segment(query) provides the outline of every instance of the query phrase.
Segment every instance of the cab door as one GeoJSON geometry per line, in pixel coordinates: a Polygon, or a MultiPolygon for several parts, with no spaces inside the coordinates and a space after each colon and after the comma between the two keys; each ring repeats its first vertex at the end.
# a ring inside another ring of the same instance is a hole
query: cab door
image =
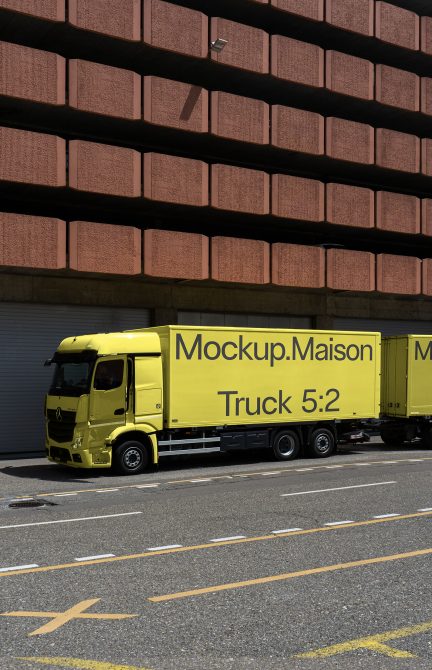
{"type": "Polygon", "coordinates": [[[90,406],[89,419],[92,428],[104,428],[103,433],[108,435],[115,427],[125,425],[127,405],[127,356],[117,356],[113,357],[107,356],[97,360],[93,375],[92,386],[90,396],[90,406]]]}

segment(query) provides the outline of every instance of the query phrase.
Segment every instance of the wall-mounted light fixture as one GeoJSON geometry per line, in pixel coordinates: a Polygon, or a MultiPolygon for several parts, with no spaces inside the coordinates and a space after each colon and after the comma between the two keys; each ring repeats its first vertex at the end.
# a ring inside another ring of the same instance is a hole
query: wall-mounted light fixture
{"type": "Polygon", "coordinates": [[[211,42],[210,45],[210,49],[218,53],[222,52],[228,41],[222,38],[217,38],[217,39],[211,42]]]}

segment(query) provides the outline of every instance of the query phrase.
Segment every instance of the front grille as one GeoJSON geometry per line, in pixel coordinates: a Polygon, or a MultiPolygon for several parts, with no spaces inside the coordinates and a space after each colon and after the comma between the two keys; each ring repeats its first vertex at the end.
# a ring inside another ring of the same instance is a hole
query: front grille
{"type": "Polygon", "coordinates": [[[72,440],[75,426],[76,412],[70,411],[61,411],[62,420],[58,422],[56,415],[57,410],[51,409],[47,409],[48,427],[48,436],[53,440],[59,443],[69,442],[72,440]]]}
{"type": "Polygon", "coordinates": [[[71,460],[70,455],[70,453],[68,449],[57,447],[51,447],[50,451],[50,455],[52,458],[60,460],[60,462],[65,463],[70,460],[71,460]]]}

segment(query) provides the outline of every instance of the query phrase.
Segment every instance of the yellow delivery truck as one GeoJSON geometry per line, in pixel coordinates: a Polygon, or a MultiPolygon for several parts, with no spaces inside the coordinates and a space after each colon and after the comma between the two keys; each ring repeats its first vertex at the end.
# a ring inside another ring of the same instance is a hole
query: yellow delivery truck
{"type": "Polygon", "coordinates": [[[380,333],[295,330],[221,328],[185,326],[164,326],[148,329],[72,337],[62,341],[53,358],[45,363],[55,365],[52,384],[46,398],[46,453],[50,460],[82,468],[114,467],[119,473],[137,474],[161,458],[173,455],[270,448],[278,460],[293,460],[302,449],[317,457],[330,456],[339,440],[361,441],[363,437],[357,422],[362,419],[378,417],[380,402],[380,333]]]}
{"type": "Polygon", "coordinates": [[[383,338],[382,347],[382,372],[381,405],[382,421],[380,430],[383,441],[390,445],[396,445],[419,438],[423,440],[425,446],[432,447],[432,382],[432,335],[401,335],[383,338]]]}

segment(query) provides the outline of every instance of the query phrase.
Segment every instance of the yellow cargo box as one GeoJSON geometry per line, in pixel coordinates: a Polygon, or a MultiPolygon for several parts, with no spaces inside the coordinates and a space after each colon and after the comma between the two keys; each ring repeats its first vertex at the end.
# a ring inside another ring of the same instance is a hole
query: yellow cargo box
{"type": "Polygon", "coordinates": [[[432,366],[432,335],[404,335],[383,338],[382,349],[382,415],[398,417],[425,416],[432,416],[432,386],[431,382],[432,366]]]}
{"type": "Polygon", "coordinates": [[[152,329],[160,335],[164,374],[164,428],[253,424],[370,418],[379,416],[380,364],[380,333],[306,330],[286,330],[167,326],[152,329]]]}

